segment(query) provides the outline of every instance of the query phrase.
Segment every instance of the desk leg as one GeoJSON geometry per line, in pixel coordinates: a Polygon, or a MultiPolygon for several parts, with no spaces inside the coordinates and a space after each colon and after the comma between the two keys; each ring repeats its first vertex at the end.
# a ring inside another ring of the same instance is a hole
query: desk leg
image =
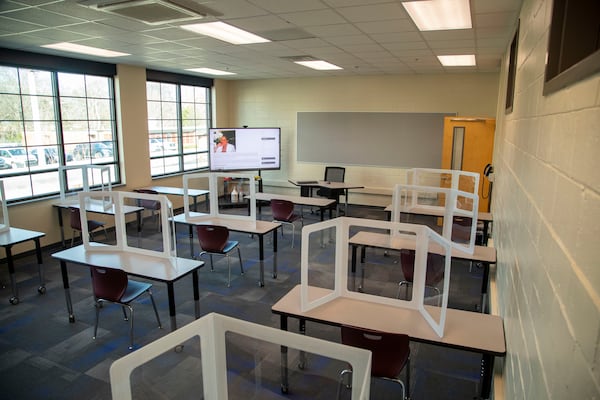
{"type": "Polygon", "coordinates": [[[57,207],[58,219],[62,247],[65,248],[66,248],[64,231],[64,227],[62,211],[62,207],[57,207]]]}
{"type": "Polygon", "coordinates": [[[490,264],[486,262],[485,262],[483,263],[482,263],[484,271],[482,279],[481,296],[481,312],[485,314],[487,307],[487,298],[489,283],[489,274],[490,264]]]}
{"type": "Polygon", "coordinates": [[[176,330],[177,328],[176,315],[176,311],[174,293],[174,287],[173,282],[168,282],[167,284],[168,294],[169,310],[171,330],[172,332],[176,330]]]}
{"type": "Polygon", "coordinates": [[[489,225],[489,221],[483,221],[483,225],[482,244],[483,246],[487,246],[489,235],[488,231],[489,225]]]}
{"type": "Polygon", "coordinates": [[[193,289],[194,298],[195,310],[195,317],[196,319],[200,318],[200,307],[199,298],[198,277],[198,270],[194,269],[192,273],[193,289]]]}
{"type": "Polygon", "coordinates": [[[60,262],[61,273],[62,275],[63,284],[69,317],[69,323],[75,323],[75,318],[73,310],[72,302],[70,294],[69,281],[66,262],[62,260],[60,262]]]}
{"type": "Polygon", "coordinates": [[[489,399],[490,397],[492,378],[493,374],[493,370],[494,356],[487,354],[483,354],[481,364],[481,399],[489,399]]]}
{"type": "MultiPolygon", "coordinates": [[[[302,370],[305,369],[307,362],[306,354],[305,351],[301,350],[299,354],[299,361],[298,368],[302,370]]],[[[301,318],[300,320],[299,318],[299,334],[304,335],[306,334],[306,320],[301,318]]]]}
{"type": "Polygon", "coordinates": [[[344,214],[347,218],[348,214],[348,189],[345,189],[345,203],[344,214]]]}
{"type": "Polygon", "coordinates": [[[12,292],[12,296],[9,300],[10,303],[14,305],[18,304],[19,302],[18,290],[16,282],[14,264],[11,248],[10,244],[9,246],[5,246],[5,249],[8,267],[9,274],[11,282],[12,292]]]}
{"type": "Polygon", "coordinates": [[[44,272],[43,267],[42,252],[39,238],[35,238],[37,239],[34,239],[36,250],[36,255],[38,266],[38,270],[40,282],[40,286],[38,288],[38,292],[43,295],[46,291],[45,284],[44,272]]]}
{"type": "Polygon", "coordinates": [[[273,279],[277,279],[277,244],[278,246],[277,239],[277,230],[274,230],[273,233],[273,279]]]}
{"type": "Polygon", "coordinates": [[[259,287],[264,287],[264,237],[261,233],[259,236],[258,234],[259,242],[259,262],[260,266],[259,277],[259,287]]]}
{"type": "MultiPolygon", "coordinates": [[[[288,362],[288,346],[281,346],[281,392],[287,394],[289,390],[288,362]]],[[[286,331],[288,330],[288,321],[287,316],[282,314],[280,317],[280,329],[286,331]]]]}
{"type": "Polygon", "coordinates": [[[194,251],[193,238],[193,226],[191,225],[188,226],[189,230],[189,235],[190,251],[190,255],[192,259],[195,259],[194,251]]]}

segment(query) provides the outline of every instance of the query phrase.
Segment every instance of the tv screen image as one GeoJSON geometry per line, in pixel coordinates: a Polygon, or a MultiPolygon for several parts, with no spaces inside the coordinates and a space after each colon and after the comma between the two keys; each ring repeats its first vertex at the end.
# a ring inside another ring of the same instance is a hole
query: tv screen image
{"type": "Polygon", "coordinates": [[[280,128],[209,128],[210,146],[209,166],[211,171],[269,170],[280,169],[280,128]]]}

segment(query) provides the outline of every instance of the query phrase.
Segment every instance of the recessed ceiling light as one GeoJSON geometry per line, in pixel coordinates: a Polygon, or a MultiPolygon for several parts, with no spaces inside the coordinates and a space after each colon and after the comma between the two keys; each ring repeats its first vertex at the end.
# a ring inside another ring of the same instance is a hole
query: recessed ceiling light
{"type": "Polygon", "coordinates": [[[295,63],[317,70],[341,70],[342,68],[333,64],[320,60],[314,60],[310,61],[294,61],[295,63]]]}
{"type": "Polygon", "coordinates": [[[202,23],[183,25],[179,26],[182,28],[197,33],[208,36],[234,44],[246,44],[270,42],[270,40],[240,29],[226,23],[218,21],[219,22],[202,23]]]}
{"type": "Polygon", "coordinates": [[[476,64],[475,55],[446,55],[444,56],[437,56],[442,65],[447,66],[475,66],[476,64]]]}
{"type": "Polygon", "coordinates": [[[65,42],[60,42],[62,43],[57,43],[45,45],[40,46],[42,47],[65,51],[98,56],[105,57],[119,57],[131,55],[128,53],[124,53],[93,47],[71,43],[65,42]]]}
{"type": "Polygon", "coordinates": [[[231,72],[225,71],[209,68],[194,68],[192,69],[186,69],[187,71],[191,71],[201,73],[213,75],[236,75],[235,73],[231,72]]]}
{"type": "Polygon", "coordinates": [[[420,31],[442,30],[463,29],[471,29],[472,26],[469,0],[429,0],[425,1],[413,1],[403,2],[402,4],[420,31]]]}

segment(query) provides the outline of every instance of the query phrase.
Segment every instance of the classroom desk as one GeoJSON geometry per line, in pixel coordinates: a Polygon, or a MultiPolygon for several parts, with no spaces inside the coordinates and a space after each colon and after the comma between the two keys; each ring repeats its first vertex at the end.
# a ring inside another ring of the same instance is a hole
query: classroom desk
{"type": "MultiPolygon", "coordinates": [[[[331,206],[335,203],[334,199],[300,196],[294,196],[278,194],[266,193],[256,193],[254,198],[258,201],[270,201],[273,199],[278,199],[291,201],[293,204],[304,206],[318,207],[320,211],[320,220],[323,221],[324,219],[324,210],[327,209],[330,211],[329,216],[331,219],[331,206]]],[[[249,196],[245,196],[246,199],[248,199],[248,208],[250,213],[250,205],[249,196]]]]}
{"type": "MultiPolygon", "coordinates": [[[[483,223],[483,233],[482,242],[485,246],[487,244],[489,237],[489,226],[493,219],[492,214],[489,212],[478,211],[478,215],[477,219],[483,223]]],[[[400,212],[404,214],[409,214],[429,216],[438,216],[442,217],[444,214],[444,210],[433,210],[429,208],[421,207],[416,206],[406,210],[400,212]]],[[[391,215],[393,207],[392,205],[388,205],[384,210],[388,215],[388,220],[391,220],[391,215]]]]}
{"type": "Polygon", "coordinates": [[[200,318],[198,279],[198,269],[204,265],[203,261],[175,257],[174,266],[169,259],[124,251],[105,252],[93,251],[86,251],[84,245],[80,245],[52,254],[52,257],[59,259],[69,318],[69,322],[74,322],[75,318],[70,293],[67,263],[76,264],[87,267],[120,268],[130,275],[165,283],[167,284],[171,331],[177,330],[174,283],[192,272],[193,291],[196,318],[200,318]]]}
{"type": "Polygon", "coordinates": [[[254,222],[237,219],[219,217],[203,219],[197,218],[208,214],[193,212],[189,212],[190,218],[186,219],[185,213],[178,214],[171,219],[176,223],[188,225],[189,229],[190,248],[191,256],[194,257],[194,250],[193,230],[194,226],[211,224],[212,225],[220,225],[225,226],[232,231],[257,235],[259,239],[259,253],[260,277],[258,283],[260,287],[264,287],[264,236],[270,232],[273,232],[273,278],[277,278],[277,230],[282,223],[262,221],[258,220],[254,222]]]}
{"type": "Polygon", "coordinates": [[[42,253],[40,243],[40,238],[46,235],[45,233],[17,228],[10,227],[8,231],[0,232],[0,246],[5,248],[7,262],[12,288],[12,296],[9,300],[11,304],[15,305],[19,303],[18,291],[16,283],[15,274],[13,255],[11,250],[13,245],[33,240],[35,244],[40,284],[37,291],[41,294],[44,294],[46,290],[45,286],[42,263],[42,253]]]}
{"type": "MultiPolygon", "coordinates": [[[[494,356],[504,357],[506,353],[506,348],[503,321],[499,316],[452,309],[447,309],[443,338],[438,337],[417,310],[410,309],[341,297],[306,312],[300,310],[300,285],[297,285],[272,306],[272,312],[280,316],[280,329],[288,330],[288,316],[299,320],[300,333],[305,335],[305,322],[311,321],[334,326],[349,325],[381,331],[408,334],[411,341],[474,352],[482,354],[481,369],[481,398],[489,398],[493,373],[494,356]]],[[[281,346],[281,355],[282,391],[288,393],[287,347],[281,346]]],[[[328,289],[309,287],[309,296],[322,296],[332,292],[328,289]]]]}
{"type": "MultiPolygon", "coordinates": [[[[349,243],[352,247],[351,260],[351,270],[353,274],[356,272],[356,253],[359,246],[361,247],[361,253],[360,257],[361,263],[364,263],[365,257],[365,249],[368,247],[385,249],[388,250],[415,249],[415,242],[407,239],[395,238],[392,241],[389,234],[380,233],[365,231],[360,231],[349,239],[349,243]]],[[[451,249],[451,258],[476,262],[480,262],[484,269],[484,274],[482,279],[481,294],[481,312],[485,312],[487,300],[487,296],[489,284],[489,272],[490,264],[496,264],[496,249],[492,247],[482,246],[475,246],[474,253],[470,254],[454,248],[451,249]]],[[[439,246],[431,245],[430,251],[437,254],[443,254],[439,246]]]]}
{"type": "MultiPolygon", "coordinates": [[[[150,186],[142,188],[155,191],[159,194],[182,196],[186,195],[184,189],[179,187],[157,186],[150,186]]],[[[206,211],[209,211],[209,191],[201,189],[188,189],[187,195],[193,198],[193,202],[194,206],[193,210],[197,212],[197,200],[199,196],[204,196],[205,202],[206,211]]]]}
{"type": "MultiPolygon", "coordinates": [[[[60,227],[61,241],[63,248],[66,248],[65,240],[63,216],[62,210],[67,210],[72,207],[80,208],[80,204],[77,202],[70,202],[62,200],[51,205],[57,209],[59,226],[60,227]]],[[[99,204],[95,203],[91,203],[86,207],[86,211],[106,215],[115,215],[115,208],[114,203],[109,209],[105,209],[99,204]]],[[[136,213],[136,218],[139,233],[141,230],[141,214],[144,209],[143,207],[131,206],[124,205],[122,208],[124,215],[136,213]]]]}
{"type": "Polygon", "coordinates": [[[339,189],[344,190],[345,205],[344,206],[345,215],[348,216],[348,190],[353,189],[361,189],[365,187],[361,185],[357,185],[349,183],[341,182],[336,182],[320,180],[308,181],[310,180],[294,180],[290,179],[289,182],[296,186],[310,188],[310,193],[312,193],[312,188],[318,188],[339,189]]]}

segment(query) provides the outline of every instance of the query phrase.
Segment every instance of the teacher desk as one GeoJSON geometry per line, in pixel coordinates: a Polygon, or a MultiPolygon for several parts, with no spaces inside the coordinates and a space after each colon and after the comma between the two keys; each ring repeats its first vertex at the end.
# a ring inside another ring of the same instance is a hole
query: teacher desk
{"type": "Polygon", "coordinates": [[[344,190],[345,205],[344,208],[345,215],[348,216],[348,190],[353,189],[361,189],[365,186],[342,182],[338,182],[319,180],[309,181],[311,180],[294,180],[290,179],[289,182],[296,186],[310,188],[310,193],[312,193],[312,188],[325,188],[335,190],[344,190]]]}

